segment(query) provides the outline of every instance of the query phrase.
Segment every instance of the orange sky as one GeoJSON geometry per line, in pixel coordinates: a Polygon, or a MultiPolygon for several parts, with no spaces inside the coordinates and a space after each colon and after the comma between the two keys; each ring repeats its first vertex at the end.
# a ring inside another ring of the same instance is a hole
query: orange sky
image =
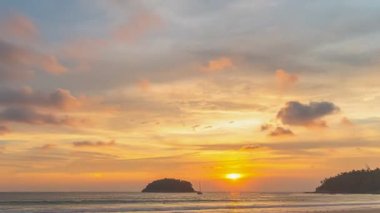
{"type": "Polygon", "coordinates": [[[192,181],[197,188],[200,180],[205,191],[312,191],[323,178],[347,170],[379,166],[380,87],[378,64],[374,57],[379,55],[379,47],[372,42],[377,39],[377,13],[372,13],[368,5],[359,3],[332,5],[326,2],[307,2],[296,5],[287,1],[238,1],[229,3],[173,2],[95,1],[68,2],[66,7],[73,10],[70,19],[59,9],[60,1],[51,1],[43,10],[25,3],[5,1],[1,4],[0,62],[0,191],[140,191],[146,183],[158,178],[171,177],[192,181]],[[233,172],[242,177],[234,181],[225,177],[233,172]],[[363,9],[369,13],[351,13],[363,9]],[[295,13],[303,8],[305,13],[295,13]]]}

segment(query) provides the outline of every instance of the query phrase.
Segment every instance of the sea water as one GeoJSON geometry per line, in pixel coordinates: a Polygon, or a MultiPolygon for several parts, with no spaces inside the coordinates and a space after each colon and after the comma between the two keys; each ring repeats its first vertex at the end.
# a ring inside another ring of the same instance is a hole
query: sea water
{"type": "Polygon", "coordinates": [[[0,213],[20,213],[24,213],[77,212],[269,212],[273,213],[288,212],[312,212],[336,210],[343,210],[380,208],[380,195],[344,195],[338,194],[332,195],[324,194],[302,193],[205,193],[201,196],[194,193],[132,193],[110,192],[71,192],[35,193],[22,192],[18,193],[0,193],[0,213]]]}

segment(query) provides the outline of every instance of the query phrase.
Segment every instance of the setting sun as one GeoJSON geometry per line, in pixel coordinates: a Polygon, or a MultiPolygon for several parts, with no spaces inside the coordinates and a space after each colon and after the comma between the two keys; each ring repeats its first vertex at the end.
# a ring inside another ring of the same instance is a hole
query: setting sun
{"type": "Polygon", "coordinates": [[[241,174],[237,173],[228,173],[230,174],[226,174],[225,176],[227,179],[234,180],[240,179],[242,176],[241,174]]]}

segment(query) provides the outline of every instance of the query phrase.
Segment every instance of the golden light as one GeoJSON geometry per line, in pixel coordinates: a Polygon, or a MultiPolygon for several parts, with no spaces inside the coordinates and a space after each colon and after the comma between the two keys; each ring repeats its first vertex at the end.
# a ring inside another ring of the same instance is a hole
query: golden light
{"type": "Polygon", "coordinates": [[[236,180],[241,178],[243,176],[241,174],[237,173],[228,173],[230,174],[226,174],[225,177],[226,178],[232,180],[236,180]]]}

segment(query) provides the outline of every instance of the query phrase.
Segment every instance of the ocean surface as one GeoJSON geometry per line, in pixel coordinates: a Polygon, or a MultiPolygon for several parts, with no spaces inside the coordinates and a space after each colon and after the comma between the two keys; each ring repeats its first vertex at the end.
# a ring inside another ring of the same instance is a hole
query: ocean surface
{"type": "Polygon", "coordinates": [[[363,209],[380,208],[380,195],[334,195],[303,193],[205,193],[202,195],[183,193],[185,194],[145,193],[126,193],[102,192],[98,193],[90,192],[33,193],[0,193],[0,213],[14,213],[55,212],[152,212],[269,212],[273,213],[288,212],[313,212],[334,210],[363,209]]]}

